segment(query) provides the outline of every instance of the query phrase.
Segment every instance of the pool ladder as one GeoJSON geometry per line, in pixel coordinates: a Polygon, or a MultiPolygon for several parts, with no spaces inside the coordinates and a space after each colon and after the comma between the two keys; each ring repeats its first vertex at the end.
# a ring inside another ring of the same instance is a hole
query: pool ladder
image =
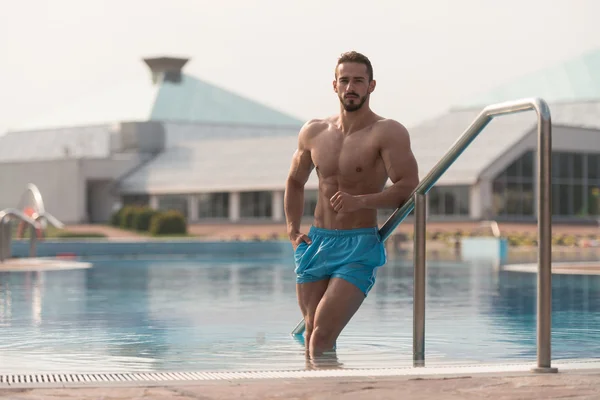
{"type": "Polygon", "coordinates": [[[30,246],[29,257],[36,257],[37,230],[45,220],[55,227],[61,228],[65,225],[49,213],[44,211],[32,218],[21,211],[13,208],[10,208],[0,211],[0,264],[11,257],[12,230],[11,223],[11,219],[17,219],[26,223],[30,228],[30,246]]]}
{"type": "Polygon", "coordinates": [[[11,246],[12,238],[11,219],[19,219],[29,225],[31,233],[30,246],[30,255],[31,257],[35,256],[36,236],[36,231],[38,224],[34,219],[17,209],[7,209],[0,211],[0,264],[11,257],[11,246]]]}
{"type": "MultiPolygon", "coordinates": [[[[393,213],[379,230],[382,240],[387,240],[395,228],[414,210],[415,214],[414,257],[413,326],[413,361],[415,366],[424,366],[425,352],[425,307],[426,253],[426,195],[439,179],[471,143],[495,117],[532,110],[537,113],[537,174],[538,258],[537,287],[537,367],[532,369],[533,372],[556,373],[558,369],[551,367],[551,310],[552,294],[551,257],[551,227],[552,223],[551,204],[551,162],[552,142],[551,133],[552,127],[549,107],[543,99],[530,98],[496,104],[485,107],[474,121],[458,139],[449,150],[420,183],[406,202],[393,213]]],[[[302,319],[293,330],[291,334],[302,335],[306,327],[302,319]]]]}
{"type": "Polygon", "coordinates": [[[36,257],[36,230],[40,227],[45,228],[47,222],[57,228],[62,229],[65,225],[51,214],[46,211],[41,193],[35,184],[29,183],[21,198],[19,208],[24,206],[25,196],[30,196],[34,204],[37,211],[34,218],[32,218],[17,208],[11,208],[0,211],[0,264],[11,257],[11,247],[12,237],[11,220],[16,218],[26,223],[30,228],[31,235],[29,257],[36,257]]]}

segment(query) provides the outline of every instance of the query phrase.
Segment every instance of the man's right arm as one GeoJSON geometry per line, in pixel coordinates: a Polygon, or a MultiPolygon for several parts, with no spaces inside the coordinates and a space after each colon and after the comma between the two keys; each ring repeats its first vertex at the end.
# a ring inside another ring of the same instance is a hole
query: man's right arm
{"type": "Polygon", "coordinates": [[[307,236],[300,234],[300,227],[304,205],[304,187],[314,166],[311,155],[309,144],[311,133],[314,129],[314,121],[309,121],[301,129],[298,136],[298,146],[292,158],[291,165],[286,183],[286,187],[284,197],[284,206],[287,223],[287,232],[292,243],[296,246],[303,240],[310,242],[307,236]]]}

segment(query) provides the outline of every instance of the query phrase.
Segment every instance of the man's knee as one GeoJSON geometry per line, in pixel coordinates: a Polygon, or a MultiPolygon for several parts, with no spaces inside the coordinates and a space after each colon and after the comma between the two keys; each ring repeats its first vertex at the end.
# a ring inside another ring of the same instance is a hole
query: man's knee
{"type": "Polygon", "coordinates": [[[337,338],[334,330],[322,325],[317,325],[312,329],[311,338],[311,347],[316,350],[324,351],[332,349],[334,346],[337,338]]]}

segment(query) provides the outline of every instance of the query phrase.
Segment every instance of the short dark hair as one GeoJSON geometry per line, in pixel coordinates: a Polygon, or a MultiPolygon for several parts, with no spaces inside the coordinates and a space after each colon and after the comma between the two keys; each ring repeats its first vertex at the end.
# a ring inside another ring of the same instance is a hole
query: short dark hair
{"type": "Polygon", "coordinates": [[[373,81],[373,68],[369,58],[362,54],[358,52],[354,51],[350,51],[348,52],[342,53],[337,62],[336,67],[336,79],[337,77],[337,68],[341,63],[351,62],[364,64],[367,68],[367,72],[369,77],[369,81],[373,81]]]}

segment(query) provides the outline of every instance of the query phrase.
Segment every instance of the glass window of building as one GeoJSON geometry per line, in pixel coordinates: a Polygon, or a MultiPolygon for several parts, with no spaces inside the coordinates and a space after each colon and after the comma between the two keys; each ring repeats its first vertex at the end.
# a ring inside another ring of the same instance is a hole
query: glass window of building
{"type": "Polygon", "coordinates": [[[242,192],[240,195],[240,218],[268,218],[272,216],[272,192],[268,191],[255,191],[253,192],[242,192]]]}
{"type": "Polygon", "coordinates": [[[434,186],[428,193],[428,205],[429,215],[436,216],[465,216],[469,215],[470,193],[470,188],[466,185],[462,185],[460,186],[434,186]]]}
{"type": "Polygon", "coordinates": [[[229,193],[225,192],[219,193],[205,193],[197,195],[198,201],[198,217],[201,219],[205,219],[220,218],[218,219],[228,218],[229,214],[229,193]]]}
{"type": "Polygon", "coordinates": [[[157,195],[158,203],[158,209],[164,211],[173,210],[181,212],[184,217],[188,217],[188,195],[157,195]]]}
{"type": "MultiPolygon", "coordinates": [[[[554,216],[563,217],[586,217],[599,215],[599,199],[597,194],[600,187],[600,154],[565,152],[552,152],[552,211],[554,216]]],[[[516,160],[495,178],[493,184],[493,205],[494,213],[498,216],[518,216],[529,217],[533,216],[536,206],[535,202],[536,180],[534,164],[536,160],[534,151],[529,150],[516,160]]]]}

